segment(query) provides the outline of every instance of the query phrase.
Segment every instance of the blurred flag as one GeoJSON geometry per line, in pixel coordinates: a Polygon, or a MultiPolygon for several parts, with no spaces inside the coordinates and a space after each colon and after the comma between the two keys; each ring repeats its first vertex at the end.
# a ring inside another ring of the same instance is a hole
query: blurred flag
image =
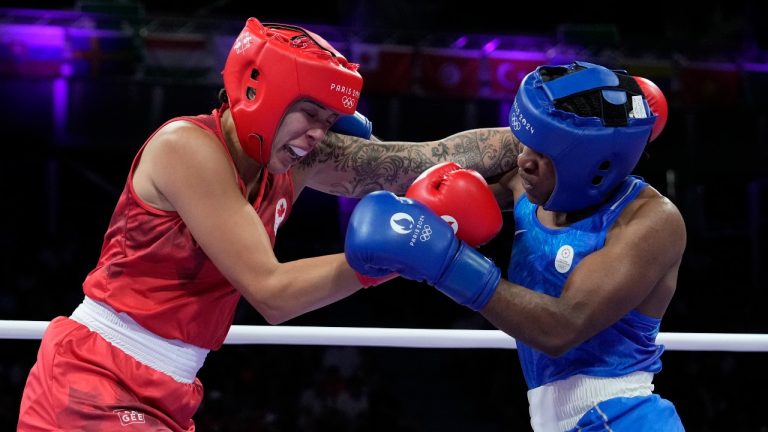
{"type": "Polygon", "coordinates": [[[413,47],[387,44],[353,43],[351,47],[351,56],[350,61],[360,64],[359,72],[364,77],[364,92],[387,93],[405,93],[411,90],[413,71],[414,51],[413,47]]]}
{"type": "Polygon", "coordinates": [[[71,70],[66,74],[73,76],[101,77],[110,76],[134,76],[141,59],[139,48],[134,37],[131,33],[117,30],[105,30],[85,28],[69,28],[67,32],[67,44],[69,52],[71,70]]]}
{"type": "MultiPolygon", "coordinates": [[[[159,78],[187,79],[191,80],[204,79],[210,76],[212,70],[220,71],[224,64],[224,60],[216,64],[218,57],[209,50],[209,38],[201,34],[183,33],[163,33],[157,32],[148,34],[143,39],[145,52],[144,75],[148,77],[159,78]]],[[[230,41],[227,51],[231,45],[230,41]]]]}
{"type": "Polygon", "coordinates": [[[481,50],[467,50],[444,48],[426,48],[421,55],[421,87],[426,93],[434,95],[446,95],[476,97],[480,88],[480,72],[481,50]]]}
{"type": "Polygon", "coordinates": [[[539,66],[545,64],[549,64],[548,59],[545,53],[538,52],[503,50],[497,50],[490,53],[488,57],[488,63],[490,71],[490,96],[502,98],[507,97],[514,97],[523,78],[530,72],[534,70],[539,66]]]}
{"type": "Polygon", "coordinates": [[[715,105],[719,106],[734,105],[742,98],[742,74],[737,65],[730,63],[691,63],[681,66],[679,71],[680,89],[681,98],[684,104],[697,106],[708,105],[715,105]]]}

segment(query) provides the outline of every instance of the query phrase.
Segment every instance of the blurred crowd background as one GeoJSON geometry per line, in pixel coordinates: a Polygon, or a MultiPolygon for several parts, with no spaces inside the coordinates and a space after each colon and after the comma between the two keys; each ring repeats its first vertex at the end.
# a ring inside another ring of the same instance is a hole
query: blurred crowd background
{"type": "MultiPolygon", "coordinates": [[[[0,128],[3,138],[0,172],[0,320],[47,320],[70,313],[82,299],[81,282],[97,260],[103,235],[136,150],[153,130],[173,116],[207,113],[217,106],[221,67],[232,42],[249,15],[265,21],[300,24],[319,33],[360,66],[366,81],[359,109],[374,122],[374,133],[382,139],[415,141],[440,138],[468,128],[503,126],[519,79],[537,65],[587,60],[650,78],[664,90],[670,104],[669,122],[636,171],[677,204],[687,221],[688,242],[676,296],[662,324],[662,332],[768,333],[766,259],[768,200],[768,6],[758,1],[701,2],[688,6],[658,1],[622,5],[599,1],[559,7],[533,2],[500,5],[486,0],[461,3],[407,0],[306,2],[174,1],[170,2],[92,1],[9,1],[0,10],[0,128]]],[[[414,349],[255,345],[227,345],[210,356],[200,375],[207,394],[196,419],[200,431],[528,431],[527,393],[514,349],[414,349]]],[[[668,351],[655,390],[675,403],[689,431],[767,431],[765,353],[668,351]]],[[[457,305],[429,286],[397,279],[291,321],[285,325],[371,327],[492,329],[481,316],[457,305]]],[[[342,251],[346,221],[354,202],[310,191],[300,198],[289,221],[277,238],[276,253],[281,261],[342,251]]],[[[0,430],[14,430],[25,377],[36,357],[37,340],[1,340],[0,351],[0,430]]],[[[481,250],[505,269],[509,256],[513,219],[507,214],[502,234],[481,250]]],[[[235,324],[262,325],[266,322],[247,304],[240,305],[235,324]]]]}

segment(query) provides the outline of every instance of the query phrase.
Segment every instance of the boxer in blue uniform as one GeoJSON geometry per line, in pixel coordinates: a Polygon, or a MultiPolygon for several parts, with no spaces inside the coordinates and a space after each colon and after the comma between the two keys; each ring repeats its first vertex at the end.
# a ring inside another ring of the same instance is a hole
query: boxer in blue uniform
{"type": "Polygon", "coordinates": [[[395,271],[410,279],[426,281],[459,303],[478,311],[494,325],[515,338],[527,385],[532,428],[536,431],[678,431],[685,430],[673,404],[653,393],[653,375],[661,370],[662,346],[656,343],[660,322],[674,294],[686,239],[684,220],[674,204],[632,172],[646,146],[663,128],[667,114],[665,96],[650,81],[589,63],[577,62],[568,65],[539,67],[524,78],[510,113],[510,128],[520,147],[516,168],[492,186],[502,208],[514,208],[516,230],[507,280],[501,278],[499,267],[455,236],[427,206],[384,192],[376,192],[363,199],[353,213],[347,233],[346,256],[354,269],[373,276],[395,271]],[[414,236],[395,222],[412,219],[414,236]]]}

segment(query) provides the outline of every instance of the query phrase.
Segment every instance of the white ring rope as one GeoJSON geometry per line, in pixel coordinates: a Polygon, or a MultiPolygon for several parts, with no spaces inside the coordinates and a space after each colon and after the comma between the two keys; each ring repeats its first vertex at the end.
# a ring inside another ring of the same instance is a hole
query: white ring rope
{"type": "MultiPolygon", "coordinates": [[[[233,325],[225,341],[226,344],[320,345],[335,346],[355,346],[421,348],[491,348],[512,349],[516,348],[515,340],[499,330],[415,329],[393,328],[281,326],[255,326],[233,325]]],[[[717,351],[768,352],[768,334],[698,333],[671,333],[660,332],[656,341],[666,346],[667,350],[690,351],[717,351]]],[[[41,339],[49,321],[26,321],[0,320],[0,339],[41,339]]]]}

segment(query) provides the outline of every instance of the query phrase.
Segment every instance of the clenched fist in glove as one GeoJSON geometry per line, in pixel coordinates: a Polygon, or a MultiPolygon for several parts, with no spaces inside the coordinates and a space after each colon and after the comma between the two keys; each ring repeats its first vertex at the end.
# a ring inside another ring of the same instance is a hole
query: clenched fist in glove
{"type": "Polygon", "coordinates": [[[345,251],[347,260],[354,270],[364,275],[377,277],[396,272],[409,279],[424,281],[434,286],[457,302],[476,310],[482,309],[490,299],[500,281],[500,270],[493,262],[456,237],[451,227],[429,208],[419,202],[406,198],[400,198],[389,192],[380,191],[369,194],[360,201],[352,213],[346,234],[345,251]]]}
{"type": "Polygon", "coordinates": [[[663,130],[668,118],[668,106],[666,98],[660,88],[650,80],[639,76],[633,76],[635,82],[639,85],[645,96],[651,110],[657,117],[652,129],[652,133],[649,142],[651,142],[655,140],[663,130]]]}
{"type": "Polygon", "coordinates": [[[372,122],[364,115],[356,111],[353,115],[340,116],[330,129],[330,131],[346,135],[353,136],[371,140],[372,135],[372,122]]]}
{"type": "Polygon", "coordinates": [[[424,171],[413,183],[406,192],[406,196],[424,204],[440,216],[451,225],[458,238],[475,247],[485,244],[498,234],[502,226],[502,218],[500,209],[494,195],[481,175],[473,170],[465,169],[453,162],[445,162],[434,166],[424,171]]]}

